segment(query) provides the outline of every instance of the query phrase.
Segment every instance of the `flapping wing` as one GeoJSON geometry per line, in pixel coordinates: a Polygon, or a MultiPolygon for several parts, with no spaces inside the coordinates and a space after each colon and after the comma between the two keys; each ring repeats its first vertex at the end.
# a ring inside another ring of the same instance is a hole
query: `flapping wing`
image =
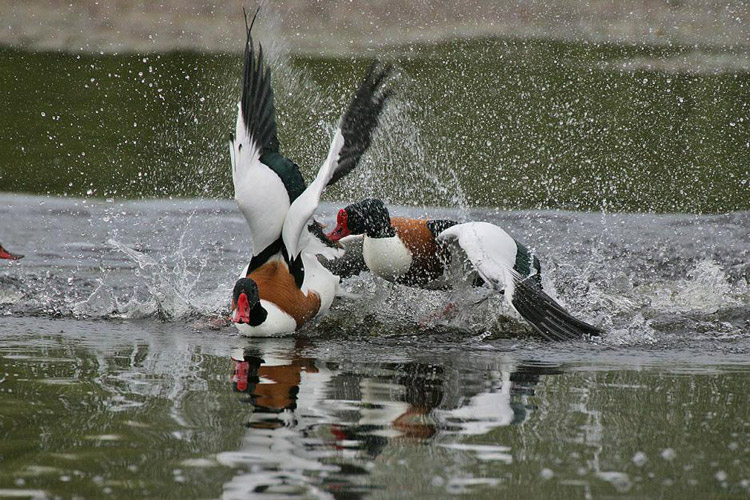
{"type": "Polygon", "coordinates": [[[362,251],[363,243],[363,235],[351,235],[344,238],[338,242],[344,247],[344,254],[332,260],[323,262],[324,267],[341,278],[342,280],[369,270],[364,260],[362,251]]]}
{"type": "Polygon", "coordinates": [[[375,61],[370,67],[345,113],[332,141],[327,158],[321,167],[315,179],[291,206],[285,220],[282,234],[283,242],[292,259],[301,253],[300,236],[317,207],[321,196],[326,187],[344,176],[355,167],[370,144],[384,106],[391,92],[382,88],[384,82],[393,69],[389,66],[380,68],[375,61]]]}
{"type": "Polygon", "coordinates": [[[274,94],[272,89],[270,68],[265,66],[262,44],[258,43],[258,52],[256,56],[252,35],[252,30],[257,14],[257,10],[248,27],[246,18],[246,42],[243,61],[242,90],[242,95],[238,105],[240,113],[237,120],[243,125],[245,133],[250,136],[253,148],[261,154],[278,152],[279,148],[274,101],[274,94]]]}
{"type": "MultiPolygon", "coordinates": [[[[379,69],[377,61],[373,61],[341,121],[339,128],[344,139],[337,156],[331,177],[326,185],[332,185],[345,176],[356,167],[362,156],[371,144],[372,136],[378,124],[379,118],[386,102],[393,95],[389,89],[381,90],[384,81],[392,72],[392,66],[387,65],[379,69]]],[[[331,154],[335,152],[332,144],[328,159],[331,160],[331,154]]]]}
{"type": "Polygon", "coordinates": [[[516,242],[504,231],[495,225],[483,222],[470,222],[452,226],[441,232],[437,238],[438,244],[451,246],[452,253],[458,249],[465,255],[481,278],[486,282],[491,284],[496,290],[503,290],[507,297],[512,296],[515,287],[514,272],[513,268],[516,256],[516,242]]]}
{"type": "Polygon", "coordinates": [[[262,161],[264,157],[268,163],[278,163],[283,166],[283,158],[278,153],[279,148],[270,70],[265,66],[262,45],[256,53],[251,32],[255,16],[247,29],[242,80],[242,94],[239,102],[236,126],[236,135],[230,135],[230,151],[235,197],[239,207],[250,226],[253,240],[253,254],[257,255],[279,238],[290,203],[290,196],[286,181],[271,167],[262,161]]]}
{"type": "Polygon", "coordinates": [[[452,245],[461,249],[481,277],[499,291],[503,291],[506,298],[525,320],[529,322],[543,337],[549,340],[567,340],[579,338],[586,335],[600,335],[603,331],[573,317],[558,303],[543,291],[534,276],[526,277],[520,275],[514,268],[516,260],[517,244],[507,233],[498,227],[488,223],[474,222],[451,227],[442,232],[438,237],[439,242],[452,245]]]}

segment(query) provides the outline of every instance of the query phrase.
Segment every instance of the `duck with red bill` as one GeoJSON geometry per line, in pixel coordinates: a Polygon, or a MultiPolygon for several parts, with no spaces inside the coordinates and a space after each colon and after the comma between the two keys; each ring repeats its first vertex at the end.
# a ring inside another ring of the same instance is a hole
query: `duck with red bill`
{"type": "Polygon", "coordinates": [[[8,251],[0,244],[0,259],[18,260],[24,257],[24,255],[20,254],[15,254],[8,251]]]}

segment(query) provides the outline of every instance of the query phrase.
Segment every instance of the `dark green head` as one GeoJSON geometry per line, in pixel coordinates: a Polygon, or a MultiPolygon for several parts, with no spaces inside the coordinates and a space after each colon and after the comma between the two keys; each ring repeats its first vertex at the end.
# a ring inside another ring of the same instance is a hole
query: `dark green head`
{"type": "Polygon", "coordinates": [[[390,216],[388,210],[382,201],[378,199],[366,199],[350,205],[339,211],[337,218],[337,227],[327,236],[333,241],[337,241],[348,235],[355,235],[364,234],[370,237],[376,238],[391,237],[395,235],[395,231],[391,226],[390,216]]]}

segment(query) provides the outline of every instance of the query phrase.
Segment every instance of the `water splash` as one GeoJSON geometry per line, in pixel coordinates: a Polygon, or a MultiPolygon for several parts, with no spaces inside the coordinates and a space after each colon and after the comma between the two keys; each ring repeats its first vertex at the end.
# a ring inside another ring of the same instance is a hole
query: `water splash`
{"type": "Polygon", "coordinates": [[[730,284],[726,275],[719,264],[711,260],[704,260],[697,263],[694,268],[687,273],[687,277],[674,282],[668,287],[654,287],[651,306],[656,309],[668,309],[672,312],[693,312],[707,314],[713,314],[723,308],[741,305],[747,298],[748,290],[747,283],[739,281],[734,285],[730,284]]]}
{"type": "MultiPolygon", "coordinates": [[[[144,303],[136,298],[122,304],[112,298],[120,317],[134,318],[154,315],[165,321],[179,321],[204,315],[216,314],[220,312],[222,302],[226,302],[225,294],[219,289],[213,294],[198,291],[195,286],[200,280],[206,265],[204,260],[196,270],[190,266],[182,253],[178,251],[176,262],[171,266],[156,261],[148,255],[131,248],[111,238],[107,243],[127,255],[139,267],[135,274],[148,291],[148,298],[144,303]]],[[[100,297],[99,287],[96,292],[79,306],[79,309],[100,297]]]]}

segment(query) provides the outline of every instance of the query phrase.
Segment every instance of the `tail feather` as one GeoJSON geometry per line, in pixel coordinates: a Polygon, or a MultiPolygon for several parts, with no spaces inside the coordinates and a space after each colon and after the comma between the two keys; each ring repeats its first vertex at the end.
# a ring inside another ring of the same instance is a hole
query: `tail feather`
{"type": "Polygon", "coordinates": [[[394,93],[390,90],[381,90],[382,85],[388,76],[392,73],[393,68],[390,64],[379,68],[376,60],[371,65],[343,117],[340,126],[341,132],[344,138],[344,144],[339,153],[336,170],[327,185],[333,185],[355,168],[364,153],[370,146],[373,134],[378,124],[380,116],[386,102],[394,93]]]}
{"type": "Polygon", "coordinates": [[[587,336],[598,336],[602,334],[602,330],[572,316],[558,303],[548,295],[535,283],[527,279],[516,281],[512,302],[517,311],[543,336],[549,340],[571,340],[587,336]]]}

